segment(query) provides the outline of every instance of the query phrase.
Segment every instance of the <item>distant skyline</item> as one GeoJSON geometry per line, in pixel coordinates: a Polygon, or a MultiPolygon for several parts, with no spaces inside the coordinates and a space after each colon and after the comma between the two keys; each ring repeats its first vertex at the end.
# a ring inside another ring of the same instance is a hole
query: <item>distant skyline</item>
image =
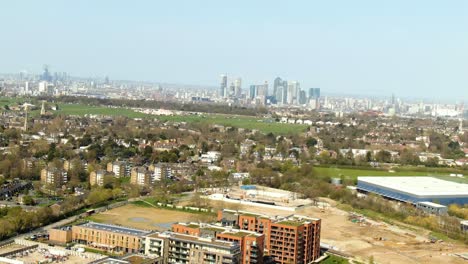
{"type": "Polygon", "coordinates": [[[437,100],[468,101],[468,1],[458,1],[305,1],[176,1],[61,1],[57,0],[27,1],[20,0],[3,2],[1,19],[2,31],[0,73],[13,73],[23,71],[40,72],[43,64],[49,64],[52,72],[66,71],[75,76],[108,76],[113,79],[214,86],[219,85],[219,75],[226,72],[231,78],[242,77],[243,88],[268,80],[271,84],[276,75],[288,80],[299,80],[302,88],[321,87],[324,93],[390,96],[425,98],[437,100]]]}

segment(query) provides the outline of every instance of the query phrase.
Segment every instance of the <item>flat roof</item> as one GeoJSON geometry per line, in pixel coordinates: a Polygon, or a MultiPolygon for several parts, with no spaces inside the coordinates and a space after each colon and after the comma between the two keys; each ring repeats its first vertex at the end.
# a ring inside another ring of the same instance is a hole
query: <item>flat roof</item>
{"type": "Polygon", "coordinates": [[[422,204],[425,205],[435,208],[446,208],[447,206],[436,203],[431,202],[427,201],[422,201],[424,202],[418,202],[418,204],[422,204]]]}
{"type": "Polygon", "coordinates": [[[152,232],[143,230],[131,228],[119,226],[107,224],[98,223],[94,222],[88,222],[77,226],[79,226],[94,229],[112,232],[119,233],[136,236],[144,236],[149,234],[152,232]]]}
{"type": "Polygon", "coordinates": [[[358,186],[360,181],[361,182],[381,187],[395,191],[423,197],[433,197],[442,196],[455,197],[464,196],[468,197],[468,184],[465,184],[448,181],[432,177],[421,177],[393,176],[391,177],[358,177],[358,186]]]}

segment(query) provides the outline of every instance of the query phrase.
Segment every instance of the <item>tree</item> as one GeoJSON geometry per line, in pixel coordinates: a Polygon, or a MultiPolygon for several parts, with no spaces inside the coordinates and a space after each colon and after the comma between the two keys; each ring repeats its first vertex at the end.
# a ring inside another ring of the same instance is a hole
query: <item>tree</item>
{"type": "Polygon", "coordinates": [[[378,152],[377,153],[375,156],[376,161],[379,162],[386,163],[390,163],[392,161],[392,157],[390,152],[383,150],[382,150],[378,152]]]}
{"type": "Polygon", "coordinates": [[[314,138],[310,137],[312,138],[308,138],[306,141],[307,148],[308,147],[315,147],[313,146],[317,145],[318,141],[314,138]]]}
{"type": "Polygon", "coordinates": [[[34,199],[30,196],[29,195],[25,195],[24,197],[23,195],[22,201],[24,205],[34,205],[35,203],[34,199]]]}

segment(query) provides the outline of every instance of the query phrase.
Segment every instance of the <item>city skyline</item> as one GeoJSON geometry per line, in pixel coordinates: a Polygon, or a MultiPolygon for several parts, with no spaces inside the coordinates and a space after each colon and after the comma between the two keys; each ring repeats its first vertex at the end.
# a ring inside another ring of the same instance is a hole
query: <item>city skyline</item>
{"type": "Polygon", "coordinates": [[[429,91],[432,98],[464,101],[467,96],[466,58],[468,54],[465,45],[468,41],[464,28],[468,21],[463,15],[467,4],[461,1],[452,1],[450,6],[432,1],[419,1],[408,3],[399,0],[388,4],[366,1],[356,4],[340,2],[341,4],[297,2],[288,6],[280,6],[263,1],[248,3],[244,1],[223,5],[210,1],[195,4],[184,0],[178,3],[142,2],[138,5],[116,1],[98,2],[82,1],[72,5],[58,1],[24,1],[4,4],[5,13],[0,20],[5,25],[4,38],[9,40],[0,45],[6,52],[0,66],[0,72],[39,71],[42,64],[47,61],[54,69],[66,69],[78,76],[109,76],[113,79],[180,83],[216,87],[218,72],[229,72],[242,78],[243,84],[259,83],[282,75],[291,80],[300,80],[304,87],[320,87],[332,93],[383,95],[397,94],[409,97],[427,96],[429,91]]]}

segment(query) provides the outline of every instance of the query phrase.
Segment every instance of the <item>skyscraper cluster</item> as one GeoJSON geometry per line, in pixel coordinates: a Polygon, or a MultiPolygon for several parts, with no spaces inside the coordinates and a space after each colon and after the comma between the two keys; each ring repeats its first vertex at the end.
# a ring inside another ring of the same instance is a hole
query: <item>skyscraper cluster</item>
{"type": "Polygon", "coordinates": [[[233,99],[236,98],[240,98],[242,95],[242,82],[241,78],[237,78],[228,85],[228,79],[227,75],[223,74],[224,75],[221,75],[220,89],[218,95],[221,98],[229,98],[233,99]]]}
{"type": "Polygon", "coordinates": [[[261,84],[251,84],[245,94],[242,93],[241,82],[241,78],[235,79],[228,87],[228,80],[227,75],[221,75],[221,81],[218,96],[222,99],[246,100],[245,103],[259,105],[279,105],[283,106],[290,105],[306,105],[314,109],[319,108],[320,88],[311,88],[307,90],[302,90],[299,81],[288,81],[278,77],[273,80],[273,90],[269,92],[269,85],[268,80],[261,84]]]}

